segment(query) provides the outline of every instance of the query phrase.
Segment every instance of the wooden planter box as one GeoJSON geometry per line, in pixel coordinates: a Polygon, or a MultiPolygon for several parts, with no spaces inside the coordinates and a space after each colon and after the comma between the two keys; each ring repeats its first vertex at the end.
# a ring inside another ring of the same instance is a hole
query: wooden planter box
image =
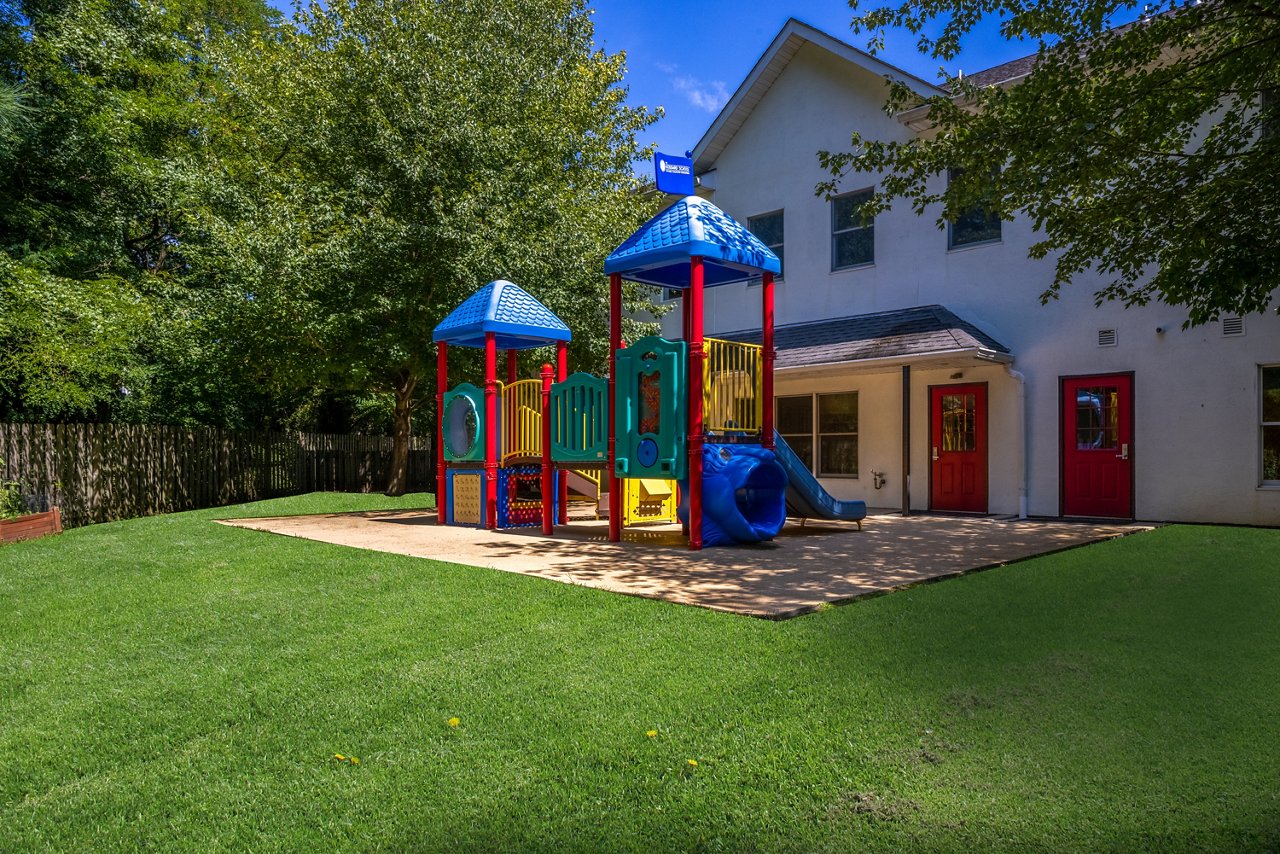
{"type": "Polygon", "coordinates": [[[60,533],[62,529],[59,508],[55,507],[48,512],[29,514],[0,522],[0,544],[38,538],[49,534],[60,533]]]}

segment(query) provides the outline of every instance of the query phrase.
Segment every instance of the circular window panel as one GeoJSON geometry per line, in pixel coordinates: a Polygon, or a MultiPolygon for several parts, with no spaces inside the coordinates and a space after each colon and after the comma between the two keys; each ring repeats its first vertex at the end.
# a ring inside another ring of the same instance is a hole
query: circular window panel
{"type": "Polygon", "coordinates": [[[444,438],[447,451],[452,458],[462,459],[468,457],[474,450],[479,438],[479,419],[474,401],[465,396],[459,395],[452,398],[446,407],[444,423],[444,438]]]}

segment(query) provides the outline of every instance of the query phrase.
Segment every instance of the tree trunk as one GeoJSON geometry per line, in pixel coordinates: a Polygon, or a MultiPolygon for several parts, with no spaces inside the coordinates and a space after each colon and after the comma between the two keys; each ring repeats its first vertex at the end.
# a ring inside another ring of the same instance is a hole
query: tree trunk
{"type": "Polygon", "coordinates": [[[385,495],[393,497],[403,495],[407,489],[409,444],[412,428],[412,398],[418,379],[407,372],[401,375],[395,386],[395,400],[393,445],[385,495]]]}

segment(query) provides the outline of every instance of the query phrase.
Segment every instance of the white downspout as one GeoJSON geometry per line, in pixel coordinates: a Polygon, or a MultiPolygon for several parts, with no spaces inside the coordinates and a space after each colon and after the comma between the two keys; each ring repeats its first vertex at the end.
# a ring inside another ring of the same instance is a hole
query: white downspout
{"type": "Polygon", "coordinates": [[[1025,376],[1006,363],[1005,368],[1007,373],[1017,384],[1017,416],[1018,420],[1017,437],[1017,475],[1019,491],[1018,506],[1018,518],[1026,519],[1028,514],[1027,457],[1027,440],[1026,393],[1025,376]]]}

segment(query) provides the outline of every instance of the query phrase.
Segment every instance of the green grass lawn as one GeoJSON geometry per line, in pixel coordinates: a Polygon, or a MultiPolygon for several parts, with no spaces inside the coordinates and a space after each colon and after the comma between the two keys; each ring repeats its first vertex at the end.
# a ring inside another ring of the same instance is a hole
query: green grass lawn
{"type": "Polygon", "coordinates": [[[293,539],[212,524],[213,518],[428,505],[431,496],[312,496],[95,526],[0,551],[0,850],[47,848],[798,850],[883,848],[1276,849],[1280,835],[1280,531],[1175,526],[774,623],[490,571],[293,539]]]}

